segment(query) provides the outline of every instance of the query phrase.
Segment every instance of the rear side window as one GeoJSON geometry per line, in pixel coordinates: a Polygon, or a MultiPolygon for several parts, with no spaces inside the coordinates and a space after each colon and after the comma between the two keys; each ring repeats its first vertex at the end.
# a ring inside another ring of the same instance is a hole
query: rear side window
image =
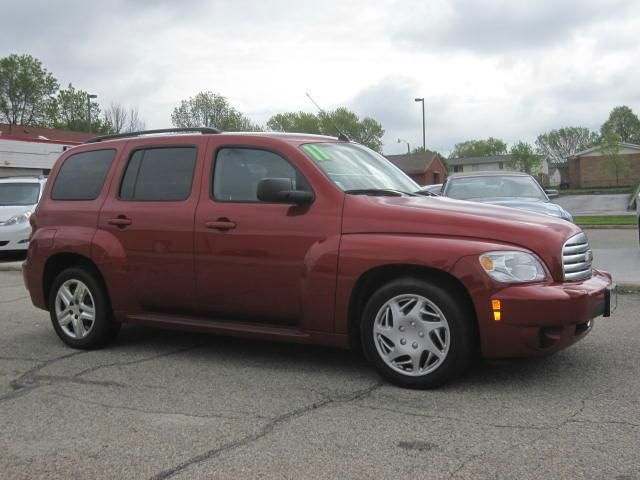
{"type": "Polygon", "coordinates": [[[78,153],[70,156],[65,160],[56,177],[51,196],[52,200],[94,200],[99,196],[112,163],[115,156],[115,150],[110,149],[78,153]]]}
{"type": "Polygon", "coordinates": [[[135,201],[178,201],[185,200],[190,196],[196,160],[197,152],[196,147],[172,147],[168,148],[154,148],[137,150],[131,156],[124,175],[120,189],[120,199],[135,201]]]}

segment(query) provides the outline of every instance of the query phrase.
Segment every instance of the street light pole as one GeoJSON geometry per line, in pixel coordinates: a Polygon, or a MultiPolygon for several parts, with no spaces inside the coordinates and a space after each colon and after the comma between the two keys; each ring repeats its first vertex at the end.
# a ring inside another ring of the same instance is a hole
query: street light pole
{"type": "Polygon", "coordinates": [[[425,116],[425,109],[424,98],[414,98],[415,102],[421,102],[422,104],[422,117],[423,137],[423,149],[426,153],[426,137],[425,116]]]}
{"type": "Polygon", "coordinates": [[[88,132],[91,133],[91,99],[93,99],[97,98],[97,95],[93,94],[87,94],[87,103],[88,123],[88,132]]]}
{"type": "Polygon", "coordinates": [[[407,147],[407,154],[410,154],[410,145],[408,141],[398,138],[397,143],[406,143],[407,147]]]}

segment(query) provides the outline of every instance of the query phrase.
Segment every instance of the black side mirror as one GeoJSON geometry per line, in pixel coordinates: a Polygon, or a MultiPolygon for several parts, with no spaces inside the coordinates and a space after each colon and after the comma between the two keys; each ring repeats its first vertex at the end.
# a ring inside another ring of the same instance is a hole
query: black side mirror
{"type": "Polygon", "coordinates": [[[257,190],[257,198],[261,201],[275,203],[287,203],[299,205],[308,204],[313,201],[314,197],[313,192],[302,191],[293,189],[293,185],[291,179],[287,178],[264,178],[258,183],[257,190]]]}

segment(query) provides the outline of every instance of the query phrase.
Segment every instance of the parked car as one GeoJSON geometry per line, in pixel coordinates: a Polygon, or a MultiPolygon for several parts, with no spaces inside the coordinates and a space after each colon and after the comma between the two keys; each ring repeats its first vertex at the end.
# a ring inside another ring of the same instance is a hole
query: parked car
{"type": "MultiPolygon", "coordinates": [[[[448,178],[443,187],[441,195],[456,199],[473,201],[514,208],[545,214],[573,221],[572,215],[559,205],[552,203],[547,193],[530,174],[516,172],[475,172],[469,173],[454,174],[448,178]]],[[[558,192],[554,190],[552,195],[557,196],[558,192]]]]}
{"type": "Polygon", "coordinates": [[[6,177],[0,179],[0,251],[22,251],[27,250],[31,228],[29,220],[41,196],[46,179],[42,177],[6,177]]]}
{"type": "Polygon", "coordinates": [[[301,134],[222,134],[210,129],[196,129],[199,134],[110,136],[99,138],[65,152],[55,164],[40,204],[31,219],[34,230],[24,268],[25,283],[35,306],[48,310],[57,335],[72,348],[93,349],[114,339],[122,323],[127,322],[284,341],[362,349],[366,357],[385,378],[403,387],[424,388],[438,386],[462,373],[478,352],[487,357],[515,357],[555,352],[583,338],[592,329],[594,317],[609,316],[615,304],[615,290],[610,274],[592,269],[592,253],[586,236],[574,223],[517,210],[412,193],[419,187],[383,156],[348,140],[301,134]]]}
{"type": "Polygon", "coordinates": [[[418,191],[418,193],[424,193],[431,194],[440,195],[442,187],[443,184],[431,184],[433,185],[429,185],[421,187],[418,191]]]}

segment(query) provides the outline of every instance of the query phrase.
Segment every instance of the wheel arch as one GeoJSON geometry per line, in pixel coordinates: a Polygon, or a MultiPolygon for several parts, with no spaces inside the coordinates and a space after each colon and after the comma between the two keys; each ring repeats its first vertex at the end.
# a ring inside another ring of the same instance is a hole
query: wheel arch
{"type": "Polygon", "coordinates": [[[45,264],[43,272],[43,286],[44,300],[48,309],[49,303],[50,290],[56,277],[63,271],[72,267],[78,267],[83,268],[94,274],[103,287],[108,299],[109,299],[109,294],[103,274],[95,263],[89,258],[81,254],[65,252],[55,254],[48,258],[45,264]]]}
{"type": "Polygon", "coordinates": [[[467,289],[460,280],[448,272],[438,269],[421,265],[407,264],[390,264],[377,266],[363,273],[357,280],[351,293],[348,309],[348,334],[350,347],[356,351],[361,351],[360,326],[361,317],[368,298],[380,287],[396,279],[404,277],[412,277],[427,281],[434,282],[439,285],[445,285],[447,289],[451,289],[464,303],[464,307],[472,317],[472,324],[475,337],[475,343],[478,349],[480,344],[479,328],[475,308],[471,297],[467,289]]]}

